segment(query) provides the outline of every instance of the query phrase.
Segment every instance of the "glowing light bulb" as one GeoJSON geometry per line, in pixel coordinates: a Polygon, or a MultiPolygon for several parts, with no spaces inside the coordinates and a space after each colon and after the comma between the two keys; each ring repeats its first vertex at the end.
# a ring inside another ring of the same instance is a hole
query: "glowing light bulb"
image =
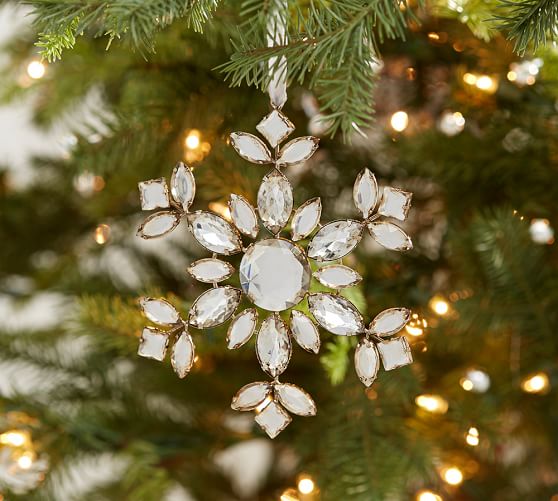
{"type": "Polygon", "coordinates": [[[490,76],[486,75],[481,75],[481,76],[477,78],[476,83],[475,82],[476,87],[482,90],[488,90],[492,88],[494,84],[493,80],[490,76]]]}
{"type": "Polygon", "coordinates": [[[191,150],[197,149],[200,145],[200,139],[201,135],[199,131],[195,129],[192,129],[188,134],[185,139],[185,147],[191,150]]]}
{"type": "Polygon", "coordinates": [[[554,241],[554,230],[547,219],[533,219],[530,224],[529,231],[532,241],[538,244],[544,244],[551,245],[554,241]]]}
{"type": "Polygon", "coordinates": [[[429,412],[437,414],[443,414],[447,412],[448,408],[448,402],[442,397],[438,395],[428,394],[424,394],[416,397],[415,402],[417,406],[429,412]]]}
{"type": "Polygon", "coordinates": [[[416,337],[420,336],[424,334],[424,330],[428,325],[426,319],[420,317],[417,313],[413,313],[410,320],[405,327],[406,332],[412,336],[416,337]]]}
{"type": "Polygon", "coordinates": [[[449,311],[449,303],[441,296],[435,296],[430,300],[429,305],[433,312],[440,316],[445,316],[449,311]]]}
{"type": "Polygon", "coordinates": [[[94,239],[98,245],[104,245],[109,240],[110,236],[110,227],[105,224],[101,224],[96,227],[94,234],[94,239]]]}
{"type": "Polygon", "coordinates": [[[43,77],[46,71],[46,68],[44,64],[39,61],[34,60],[30,62],[27,67],[27,74],[33,79],[39,79],[43,77]]]}
{"type": "Polygon", "coordinates": [[[517,79],[517,74],[515,71],[511,70],[507,73],[507,79],[512,82],[516,81],[517,79]]]}
{"type": "Polygon", "coordinates": [[[451,485],[460,485],[463,481],[463,474],[461,470],[455,466],[450,467],[446,468],[442,471],[442,477],[445,482],[451,485]]]}
{"type": "Polygon", "coordinates": [[[478,429],[474,427],[470,427],[468,431],[465,439],[467,444],[473,447],[479,446],[478,445],[480,441],[478,429]]]}
{"type": "Polygon", "coordinates": [[[466,84],[471,85],[475,85],[477,81],[477,76],[471,73],[465,73],[463,76],[463,80],[466,84]]]}
{"type": "Polygon", "coordinates": [[[524,379],[521,385],[523,391],[534,394],[539,393],[544,393],[549,387],[549,380],[547,374],[543,372],[540,372],[533,374],[524,379]]]}
{"type": "Polygon", "coordinates": [[[21,447],[25,445],[25,444],[29,442],[29,436],[27,432],[12,430],[14,431],[8,431],[0,435],[0,443],[6,445],[13,447],[21,447]]]}
{"type": "Polygon", "coordinates": [[[314,491],[315,487],[315,483],[314,482],[311,478],[307,477],[301,477],[298,482],[297,486],[300,493],[305,494],[309,494],[314,491]]]}
{"type": "Polygon", "coordinates": [[[280,501],[299,501],[298,492],[294,489],[290,488],[286,490],[281,494],[280,501]]]}
{"type": "Polygon", "coordinates": [[[22,469],[30,469],[33,464],[33,454],[29,452],[27,452],[23,454],[17,459],[17,462],[18,466],[22,469]]]}
{"type": "Polygon", "coordinates": [[[466,372],[464,377],[460,379],[460,384],[462,388],[466,391],[470,391],[478,393],[483,393],[487,391],[490,387],[490,383],[491,383],[489,375],[483,371],[478,369],[472,369],[466,372]]]}
{"type": "Polygon", "coordinates": [[[404,111],[397,111],[391,116],[390,123],[392,128],[397,132],[401,132],[407,128],[409,121],[408,114],[404,111]]]}
{"type": "Polygon", "coordinates": [[[422,490],[417,494],[416,499],[418,501],[443,501],[442,497],[429,490],[422,490]]]}

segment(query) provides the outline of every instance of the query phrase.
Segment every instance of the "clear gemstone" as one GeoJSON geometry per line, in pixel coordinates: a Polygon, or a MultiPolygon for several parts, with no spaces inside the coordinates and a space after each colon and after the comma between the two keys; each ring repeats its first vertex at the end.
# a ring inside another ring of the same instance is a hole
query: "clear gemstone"
{"type": "Polygon", "coordinates": [[[256,344],[256,352],[261,368],[272,377],[279,376],[287,368],[291,355],[291,344],[287,327],[278,315],[270,315],[262,324],[258,333],[256,344]]]}
{"type": "Polygon", "coordinates": [[[271,388],[269,384],[265,382],[255,382],[246,385],[240,389],[234,397],[231,404],[231,408],[240,411],[249,411],[254,409],[258,406],[263,403],[263,402],[271,392],[271,388]]]}
{"type": "Polygon", "coordinates": [[[242,289],[255,305],[270,311],[281,311],[292,307],[299,303],[309,289],[311,277],[310,267],[302,249],[285,239],[278,238],[259,241],[251,245],[245,253],[240,263],[240,281],[242,289]]]}
{"type": "Polygon", "coordinates": [[[286,409],[294,414],[301,416],[314,416],[317,411],[315,403],[309,394],[295,385],[291,384],[279,383],[274,386],[275,395],[276,395],[279,401],[286,409]]]}
{"type": "Polygon", "coordinates": [[[242,243],[239,236],[228,222],[218,215],[204,211],[198,211],[187,215],[190,230],[197,241],[208,250],[215,253],[227,255],[234,254],[240,251],[242,243]]]}
{"type": "Polygon", "coordinates": [[[292,334],[296,342],[304,349],[314,353],[318,353],[321,344],[318,330],[313,321],[300,311],[294,309],[291,313],[291,318],[290,325],[292,334]]]}
{"type": "Polygon", "coordinates": [[[323,285],[330,288],[337,289],[353,286],[360,282],[362,278],[357,272],[346,266],[340,265],[331,265],[319,269],[312,275],[323,285]]]}
{"type": "Polygon", "coordinates": [[[309,200],[300,206],[294,213],[292,221],[292,230],[293,240],[297,241],[306,237],[315,229],[319,222],[321,215],[322,207],[320,198],[314,198],[309,200]]]}
{"type": "Polygon", "coordinates": [[[144,239],[156,238],[157,237],[162,236],[171,231],[179,224],[180,218],[178,214],[168,211],[162,211],[151,215],[145,220],[138,230],[137,234],[144,239]]]}
{"type": "Polygon", "coordinates": [[[342,220],[332,222],[322,227],[311,240],[308,247],[308,256],[319,261],[331,261],[341,258],[353,250],[356,245],[360,242],[362,235],[363,223],[355,220],[342,220]]]}
{"type": "Polygon", "coordinates": [[[309,307],[311,312],[319,324],[325,329],[337,335],[351,336],[364,332],[364,327],[363,320],[360,314],[354,305],[346,299],[340,296],[324,293],[316,293],[309,296],[309,307]]]}
{"type": "Polygon", "coordinates": [[[375,222],[367,224],[369,231],[372,236],[379,244],[388,249],[399,251],[406,251],[412,249],[412,242],[408,235],[400,228],[396,225],[388,222],[375,222]]]}
{"type": "Polygon", "coordinates": [[[169,207],[169,195],[167,186],[164,178],[161,178],[138,183],[142,210],[152,210],[158,208],[165,208],[169,207]]]}
{"type": "Polygon", "coordinates": [[[272,163],[273,160],[269,151],[265,144],[258,138],[251,134],[243,132],[230,133],[231,143],[232,145],[241,157],[253,163],[263,164],[272,163]]]}
{"type": "Polygon", "coordinates": [[[240,232],[253,238],[257,236],[259,228],[256,214],[254,209],[250,203],[242,196],[231,194],[229,204],[230,211],[232,220],[236,227],[240,232]]]}
{"type": "Polygon", "coordinates": [[[229,349],[235,349],[240,347],[246,343],[251,337],[255,329],[258,317],[257,312],[255,308],[250,308],[243,311],[232,320],[227,333],[227,345],[229,349]]]}
{"type": "Polygon", "coordinates": [[[204,258],[196,261],[189,266],[187,270],[190,275],[195,279],[201,282],[208,283],[218,283],[230,277],[234,271],[234,268],[228,263],[215,258],[204,258]]]}
{"type": "Polygon", "coordinates": [[[194,302],[190,311],[189,323],[195,327],[202,329],[213,327],[225,322],[235,311],[239,303],[241,296],[241,290],[228,286],[224,286],[208,290],[199,296],[194,302]]]}
{"type": "Polygon", "coordinates": [[[388,371],[413,363],[412,353],[407,339],[403,336],[402,336],[395,339],[378,343],[377,345],[383,364],[385,370],[388,371]]]}
{"type": "Polygon", "coordinates": [[[266,138],[270,145],[274,148],[294,131],[295,127],[291,122],[284,114],[277,110],[274,110],[265,117],[256,127],[259,132],[266,138]]]}
{"type": "Polygon", "coordinates": [[[277,160],[277,165],[291,165],[303,162],[309,159],[317,149],[319,144],[319,139],[311,136],[305,136],[293,140],[286,144],[282,149],[277,160]]]}
{"type": "Polygon", "coordinates": [[[171,192],[175,201],[180,204],[186,212],[194,200],[196,190],[194,177],[190,168],[180,161],[173,171],[171,178],[171,192]]]}
{"type": "Polygon", "coordinates": [[[293,206],[293,197],[292,188],[286,177],[275,169],[264,177],[261,184],[258,192],[257,201],[259,214],[265,226],[274,234],[279,232],[286,224],[290,216],[293,206]]]}
{"type": "Polygon", "coordinates": [[[365,338],[359,342],[355,352],[355,369],[359,378],[365,386],[370,387],[376,378],[380,364],[378,352],[373,342],[365,338]]]}
{"type": "Polygon", "coordinates": [[[367,169],[365,169],[359,173],[355,182],[353,190],[353,196],[354,202],[357,208],[362,214],[364,218],[370,217],[377,203],[379,191],[375,176],[367,169]]]}
{"type": "Polygon", "coordinates": [[[406,325],[410,317],[410,310],[403,308],[392,308],[383,311],[374,318],[369,327],[369,328],[372,333],[382,337],[386,337],[397,333],[406,325]]]}
{"type": "Polygon", "coordinates": [[[164,359],[169,341],[168,335],[151,327],[145,327],[142,333],[138,350],[138,355],[143,357],[161,361],[164,359]]]}
{"type": "Polygon", "coordinates": [[[395,218],[404,221],[406,218],[411,205],[412,193],[390,187],[386,187],[383,191],[382,199],[378,211],[378,213],[382,215],[395,218]]]}
{"type": "Polygon", "coordinates": [[[193,365],[195,349],[193,341],[191,337],[187,332],[183,332],[175,343],[172,350],[171,361],[172,366],[177,375],[181,378],[184,378],[188,373],[193,365]]]}
{"type": "Polygon", "coordinates": [[[164,300],[145,297],[139,300],[140,305],[145,316],[152,322],[163,325],[172,325],[177,323],[180,319],[179,314],[175,308],[171,304],[164,300]]]}
{"type": "Polygon", "coordinates": [[[269,403],[263,410],[256,415],[255,420],[268,435],[272,439],[276,437],[279,433],[285,429],[292,420],[288,413],[283,410],[282,407],[274,402],[269,403]]]}

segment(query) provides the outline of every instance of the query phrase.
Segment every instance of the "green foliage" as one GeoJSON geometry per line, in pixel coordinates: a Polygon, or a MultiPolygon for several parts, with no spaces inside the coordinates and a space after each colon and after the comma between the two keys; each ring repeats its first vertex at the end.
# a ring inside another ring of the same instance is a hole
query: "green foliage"
{"type": "Polygon", "coordinates": [[[58,33],[43,33],[39,36],[39,40],[36,44],[41,50],[41,56],[51,63],[62,58],[62,53],[64,49],[70,49],[74,47],[76,39],[75,37],[79,22],[79,18],[76,16],[69,26],[67,26],[64,32],[58,33]]]}

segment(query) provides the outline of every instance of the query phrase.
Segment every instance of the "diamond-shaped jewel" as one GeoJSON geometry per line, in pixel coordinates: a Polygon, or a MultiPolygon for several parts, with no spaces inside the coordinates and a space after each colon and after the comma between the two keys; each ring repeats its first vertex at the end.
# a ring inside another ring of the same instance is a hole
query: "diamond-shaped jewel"
{"type": "Polygon", "coordinates": [[[256,128],[267,140],[271,146],[275,148],[280,143],[295,130],[293,123],[282,113],[276,109],[275,109],[260,121],[256,128]]]}
{"type": "Polygon", "coordinates": [[[201,282],[208,283],[217,283],[229,278],[234,271],[234,268],[227,262],[214,258],[205,258],[196,261],[189,266],[187,270],[192,277],[201,282]]]}
{"type": "Polygon", "coordinates": [[[373,238],[381,245],[389,250],[404,251],[410,250],[413,246],[410,238],[403,230],[396,225],[388,222],[374,222],[368,224],[368,229],[373,238]]]}
{"type": "Polygon", "coordinates": [[[270,438],[274,438],[289,425],[292,419],[288,414],[281,406],[274,402],[272,402],[256,415],[255,420],[262,428],[267,433],[270,438]]]}
{"type": "Polygon", "coordinates": [[[403,336],[402,336],[392,340],[377,343],[377,347],[379,351],[383,364],[385,370],[388,371],[413,363],[412,353],[407,339],[403,336]]]}
{"type": "Polygon", "coordinates": [[[314,198],[309,200],[300,206],[295,212],[292,219],[292,237],[295,241],[300,240],[308,236],[316,227],[319,223],[322,209],[320,198],[314,198]]]}
{"type": "Polygon", "coordinates": [[[383,311],[374,318],[369,327],[369,328],[372,333],[382,337],[388,337],[402,330],[409,320],[410,316],[410,310],[403,308],[391,308],[383,311]]]}
{"type": "Polygon", "coordinates": [[[183,210],[187,211],[194,199],[196,190],[195,182],[193,174],[190,168],[180,161],[173,171],[171,178],[171,192],[174,200],[182,206],[183,210]]]}
{"type": "Polygon", "coordinates": [[[176,213],[169,211],[161,211],[149,216],[139,228],[136,234],[145,239],[149,239],[162,236],[171,231],[180,223],[180,217],[176,213]]]}
{"type": "Polygon", "coordinates": [[[325,329],[334,334],[348,336],[355,335],[364,332],[364,326],[362,317],[359,312],[353,304],[345,298],[333,294],[323,293],[310,294],[308,301],[310,310],[318,323],[325,329]]]}
{"type": "Polygon", "coordinates": [[[226,220],[219,216],[210,212],[204,211],[198,211],[187,214],[188,223],[191,231],[194,237],[202,246],[211,251],[219,254],[228,255],[234,254],[240,251],[242,244],[239,235],[226,220]]]}
{"type": "Polygon", "coordinates": [[[317,410],[314,402],[308,393],[295,385],[286,383],[277,383],[274,388],[275,393],[279,401],[286,409],[294,414],[301,416],[311,416],[315,415],[317,410]]]}
{"type": "Polygon", "coordinates": [[[172,325],[177,323],[180,318],[176,309],[168,302],[162,299],[157,299],[146,297],[142,297],[139,302],[145,316],[152,322],[163,325],[172,325]]]}
{"type": "Polygon", "coordinates": [[[386,187],[383,191],[381,202],[377,212],[382,215],[395,218],[404,221],[406,218],[411,205],[412,193],[390,187],[386,187]]]}
{"type": "Polygon", "coordinates": [[[228,286],[210,289],[199,296],[194,302],[190,311],[189,323],[193,326],[202,329],[213,327],[219,325],[224,322],[234,314],[241,297],[241,290],[228,286]]]}
{"type": "Polygon", "coordinates": [[[360,172],[355,182],[353,190],[353,196],[354,202],[358,210],[360,211],[364,218],[368,218],[372,213],[377,203],[378,197],[378,186],[375,177],[368,169],[365,169],[360,172]]]}
{"type": "Polygon", "coordinates": [[[378,352],[373,342],[365,338],[359,342],[359,343],[355,351],[355,369],[359,378],[366,387],[370,386],[376,378],[380,363],[378,352]]]}
{"type": "Polygon", "coordinates": [[[318,353],[321,344],[318,330],[315,324],[310,318],[300,311],[296,310],[292,310],[291,315],[290,328],[291,326],[291,332],[296,342],[304,349],[310,352],[318,353]]]}
{"type": "Polygon", "coordinates": [[[271,388],[269,384],[265,382],[255,382],[246,385],[240,389],[234,397],[231,404],[231,408],[235,410],[246,411],[253,410],[263,402],[271,392],[271,388]]]}
{"type": "Polygon", "coordinates": [[[251,134],[243,132],[235,132],[230,134],[231,143],[239,155],[243,158],[253,163],[261,164],[272,163],[273,161],[271,154],[265,144],[257,137],[251,134]]]}
{"type": "Polygon", "coordinates": [[[292,349],[287,327],[278,315],[274,314],[267,318],[263,323],[258,333],[256,344],[256,352],[260,365],[265,372],[274,377],[278,376],[284,372],[290,360],[292,349]]]}
{"type": "Polygon", "coordinates": [[[140,192],[141,210],[152,210],[158,208],[165,208],[169,207],[169,195],[167,186],[164,178],[161,178],[138,183],[138,185],[140,192]]]}
{"type": "Polygon", "coordinates": [[[319,261],[330,261],[340,259],[351,251],[360,242],[362,235],[363,225],[360,221],[352,220],[341,220],[329,223],[322,227],[314,236],[310,242],[307,250],[308,256],[319,261]]]}
{"type": "Polygon", "coordinates": [[[169,341],[169,336],[164,332],[158,331],[157,329],[150,327],[145,327],[142,332],[138,349],[138,354],[143,357],[153,359],[161,362],[165,356],[169,341]]]}
{"type": "Polygon", "coordinates": [[[293,197],[292,188],[286,177],[275,168],[264,177],[258,191],[257,202],[259,214],[264,224],[272,233],[277,234],[286,224],[291,214],[293,206],[293,197]]]}
{"type": "Polygon", "coordinates": [[[180,378],[184,378],[190,370],[194,362],[194,354],[195,350],[193,341],[191,337],[187,332],[183,332],[175,343],[172,349],[171,364],[176,373],[180,378]]]}
{"type": "Polygon", "coordinates": [[[250,308],[243,311],[234,318],[231,323],[227,332],[227,344],[229,349],[235,349],[240,347],[246,343],[251,337],[255,329],[258,317],[257,310],[254,308],[250,308]]]}
{"type": "Polygon", "coordinates": [[[229,204],[229,208],[233,222],[240,232],[253,238],[257,236],[259,228],[256,214],[254,209],[250,203],[243,197],[239,195],[231,194],[229,204]]]}
{"type": "Polygon", "coordinates": [[[277,161],[277,165],[292,165],[303,162],[309,159],[318,148],[319,139],[312,136],[303,136],[305,137],[296,138],[285,145],[280,152],[277,161]]]}
{"type": "Polygon", "coordinates": [[[362,278],[357,272],[346,266],[342,265],[331,265],[320,268],[312,275],[323,285],[330,288],[337,289],[353,286],[362,280],[362,278]]]}

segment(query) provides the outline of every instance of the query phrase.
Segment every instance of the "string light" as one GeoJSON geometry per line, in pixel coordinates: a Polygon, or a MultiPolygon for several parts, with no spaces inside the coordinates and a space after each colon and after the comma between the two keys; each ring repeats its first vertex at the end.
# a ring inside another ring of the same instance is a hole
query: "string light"
{"type": "Polygon", "coordinates": [[[33,464],[34,458],[34,454],[31,452],[25,452],[17,459],[17,463],[20,468],[23,469],[30,469],[33,464]]]}
{"type": "Polygon", "coordinates": [[[427,490],[422,490],[417,494],[416,499],[418,501],[443,501],[443,498],[437,494],[431,491],[427,490]]]}
{"type": "Polygon", "coordinates": [[[410,320],[407,324],[405,328],[406,332],[412,336],[418,337],[424,334],[424,329],[427,328],[428,324],[426,319],[420,317],[417,313],[413,313],[410,320]]]}
{"type": "Polygon", "coordinates": [[[31,79],[40,79],[45,75],[46,69],[45,65],[38,60],[34,60],[29,63],[27,67],[27,73],[31,79]]]}
{"type": "Polygon", "coordinates": [[[498,87],[498,83],[496,79],[488,75],[479,75],[471,73],[465,73],[463,76],[463,81],[467,84],[475,87],[480,90],[490,94],[495,92],[498,87]]]}
{"type": "Polygon", "coordinates": [[[0,444],[7,445],[13,447],[22,447],[28,445],[30,442],[30,437],[28,432],[16,430],[12,430],[4,433],[0,434],[0,444]]]}
{"type": "Polygon", "coordinates": [[[438,127],[442,132],[448,136],[454,136],[458,134],[463,131],[465,124],[465,119],[460,112],[456,112],[446,111],[441,116],[438,122],[438,127]]]}
{"type": "Polygon", "coordinates": [[[448,402],[442,397],[438,395],[428,394],[423,394],[415,397],[415,402],[417,406],[429,412],[436,414],[443,414],[447,412],[448,408],[448,402]]]}
{"type": "Polygon", "coordinates": [[[536,82],[536,78],[543,64],[542,59],[538,58],[532,60],[526,60],[510,64],[510,71],[506,74],[509,81],[513,82],[520,87],[527,85],[534,85],[536,82]]]}
{"type": "Polygon", "coordinates": [[[300,478],[299,478],[297,486],[300,493],[307,495],[313,492],[315,488],[315,484],[313,480],[309,477],[308,476],[304,476],[300,478]]]}
{"type": "Polygon", "coordinates": [[[521,387],[524,391],[528,393],[539,394],[544,393],[548,390],[549,386],[549,380],[547,374],[543,372],[538,372],[527,377],[521,382],[521,387]]]}
{"type": "Polygon", "coordinates": [[[451,466],[442,470],[442,479],[447,483],[454,486],[459,485],[463,482],[463,473],[459,468],[455,466],[451,466]]]}
{"type": "Polygon", "coordinates": [[[390,123],[391,126],[395,131],[400,132],[404,131],[408,127],[409,119],[408,114],[404,111],[397,111],[391,116],[390,123]]]}
{"type": "Polygon", "coordinates": [[[187,135],[185,139],[185,147],[191,150],[197,149],[200,145],[200,140],[201,136],[200,132],[196,129],[192,129],[187,135]]]}
{"type": "Polygon", "coordinates": [[[530,225],[529,231],[532,241],[538,244],[542,244],[551,245],[554,241],[554,230],[547,219],[532,219],[530,225]]]}
{"type": "Polygon", "coordinates": [[[479,445],[480,440],[479,436],[479,432],[477,428],[475,427],[470,427],[467,433],[465,438],[466,442],[469,446],[475,447],[479,445]]]}
{"type": "Polygon", "coordinates": [[[466,391],[470,391],[478,393],[484,393],[489,389],[490,385],[490,378],[488,374],[483,371],[479,369],[472,369],[466,372],[464,377],[460,379],[460,384],[462,388],[466,391]]]}
{"type": "Polygon", "coordinates": [[[433,312],[440,316],[444,316],[448,313],[450,308],[448,303],[442,296],[436,295],[429,301],[429,306],[433,312]]]}
{"type": "Polygon", "coordinates": [[[299,499],[298,494],[296,490],[292,488],[290,488],[286,490],[281,494],[280,501],[299,501],[299,499]]]}
{"type": "Polygon", "coordinates": [[[94,234],[94,240],[95,240],[97,244],[102,245],[106,244],[110,237],[110,231],[111,231],[109,226],[105,224],[101,224],[96,227],[94,234]]]}

